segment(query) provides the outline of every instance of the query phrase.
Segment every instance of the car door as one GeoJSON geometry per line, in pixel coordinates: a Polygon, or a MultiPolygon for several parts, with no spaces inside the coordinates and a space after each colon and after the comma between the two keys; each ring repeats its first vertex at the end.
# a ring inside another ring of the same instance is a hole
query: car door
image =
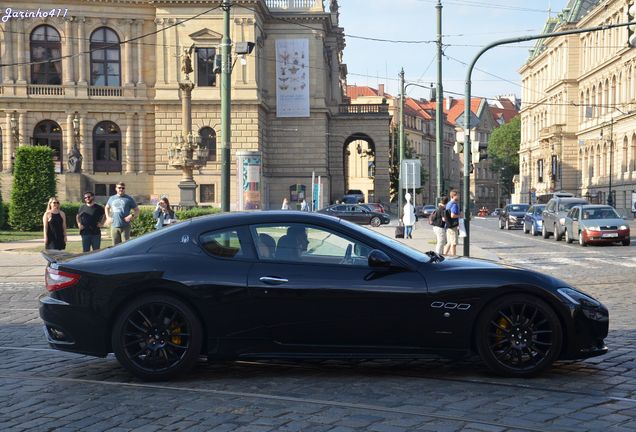
{"type": "Polygon", "coordinates": [[[579,207],[575,207],[571,209],[568,215],[569,220],[571,220],[571,229],[570,234],[571,238],[575,239],[577,238],[580,226],[580,219],[581,215],[579,207]]]}
{"type": "MultiPolygon", "coordinates": [[[[425,280],[416,270],[400,266],[389,269],[373,269],[368,266],[368,255],[372,247],[341,232],[314,225],[306,225],[307,243],[304,251],[294,259],[259,259],[248,275],[248,289],[258,309],[257,318],[260,327],[270,335],[272,341],[271,350],[286,352],[312,352],[360,349],[384,351],[390,347],[419,346],[426,340],[426,317],[424,313],[427,295],[425,280]]],[[[279,239],[288,234],[290,225],[260,225],[252,227],[253,237],[265,233],[279,239]]]]}

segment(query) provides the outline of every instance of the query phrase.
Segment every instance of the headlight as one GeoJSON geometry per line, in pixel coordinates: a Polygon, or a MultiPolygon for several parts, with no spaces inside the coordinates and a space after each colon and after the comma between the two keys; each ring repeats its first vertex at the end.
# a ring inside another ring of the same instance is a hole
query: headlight
{"type": "Polygon", "coordinates": [[[575,305],[589,306],[593,307],[597,307],[601,306],[601,303],[593,298],[581,292],[571,288],[564,288],[566,287],[557,289],[558,293],[570,302],[575,305]]]}
{"type": "Polygon", "coordinates": [[[586,230],[591,231],[601,231],[601,230],[600,226],[589,226],[591,227],[586,227],[586,230]]]}
{"type": "Polygon", "coordinates": [[[618,228],[621,230],[627,230],[628,228],[628,226],[626,225],[622,225],[618,228]]]}
{"type": "Polygon", "coordinates": [[[512,221],[516,221],[517,219],[515,216],[509,215],[509,220],[512,221]]]}
{"type": "Polygon", "coordinates": [[[560,225],[565,225],[565,218],[560,218],[559,221],[560,225]]]}

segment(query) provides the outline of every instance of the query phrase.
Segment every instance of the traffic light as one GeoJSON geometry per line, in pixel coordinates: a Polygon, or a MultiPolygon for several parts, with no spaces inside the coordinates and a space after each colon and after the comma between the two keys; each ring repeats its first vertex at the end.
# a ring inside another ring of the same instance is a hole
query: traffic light
{"type": "Polygon", "coordinates": [[[627,43],[629,47],[636,47],[636,1],[631,1],[628,7],[627,12],[627,18],[628,22],[633,23],[633,24],[628,25],[628,38],[627,43]]]}
{"type": "Polygon", "coordinates": [[[471,144],[471,155],[472,163],[476,164],[483,160],[488,159],[487,147],[487,143],[481,143],[478,141],[472,141],[471,144]]]}

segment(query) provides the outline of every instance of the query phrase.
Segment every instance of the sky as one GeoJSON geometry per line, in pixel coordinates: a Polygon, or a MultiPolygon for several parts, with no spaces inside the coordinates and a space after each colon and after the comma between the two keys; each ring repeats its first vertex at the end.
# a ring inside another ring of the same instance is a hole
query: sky
{"type": "MultiPolygon", "coordinates": [[[[427,87],[437,82],[437,64],[436,43],[437,35],[436,0],[339,0],[340,26],[344,28],[346,44],[344,58],[348,71],[347,84],[352,85],[365,85],[375,88],[380,84],[385,84],[385,92],[395,95],[399,94],[399,71],[404,68],[406,82],[414,82],[427,87]],[[383,39],[395,41],[432,41],[427,43],[396,43],[365,40],[356,37],[383,39]]],[[[541,33],[549,16],[554,16],[566,6],[567,0],[442,0],[442,44],[446,45],[442,64],[443,88],[451,97],[464,98],[467,67],[481,48],[497,40],[532,35],[541,33]]],[[[471,78],[471,95],[493,98],[498,95],[511,94],[522,97],[519,69],[528,61],[529,51],[534,45],[533,41],[498,47],[483,54],[477,62],[471,78]]],[[[430,90],[411,85],[406,89],[407,96],[430,99],[430,90]]]]}

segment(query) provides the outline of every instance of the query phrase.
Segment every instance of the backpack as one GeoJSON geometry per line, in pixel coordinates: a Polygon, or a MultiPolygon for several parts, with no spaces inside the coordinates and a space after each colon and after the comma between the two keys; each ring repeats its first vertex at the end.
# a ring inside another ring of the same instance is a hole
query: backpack
{"type": "Polygon", "coordinates": [[[434,225],[434,221],[436,217],[437,211],[437,209],[431,213],[428,218],[428,224],[430,225],[434,225]]]}
{"type": "Polygon", "coordinates": [[[452,218],[451,216],[451,212],[450,210],[446,210],[447,227],[452,228],[459,226],[459,218],[452,218]]]}

